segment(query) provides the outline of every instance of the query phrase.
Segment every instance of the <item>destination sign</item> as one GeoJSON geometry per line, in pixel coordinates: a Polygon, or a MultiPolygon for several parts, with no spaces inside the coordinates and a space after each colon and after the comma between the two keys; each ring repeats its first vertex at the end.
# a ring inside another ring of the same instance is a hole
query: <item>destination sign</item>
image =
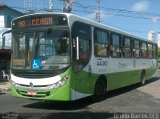
{"type": "Polygon", "coordinates": [[[37,15],[33,16],[29,16],[18,19],[17,20],[17,21],[13,23],[13,28],[21,28],[25,29],[24,28],[34,27],[43,26],[41,27],[45,26],[60,25],[67,25],[67,20],[66,16],[60,15],[45,15],[39,16],[41,15],[37,15]]]}
{"type": "Polygon", "coordinates": [[[48,25],[52,25],[53,23],[53,18],[51,17],[47,17],[45,18],[34,18],[30,21],[32,21],[31,25],[32,23],[32,26],[39,26],[48,25]]]}

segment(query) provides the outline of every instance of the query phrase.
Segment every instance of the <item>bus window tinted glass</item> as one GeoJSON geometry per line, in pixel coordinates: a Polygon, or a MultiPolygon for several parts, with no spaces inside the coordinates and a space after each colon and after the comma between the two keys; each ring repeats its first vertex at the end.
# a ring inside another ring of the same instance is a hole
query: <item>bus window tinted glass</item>
{"type": "Polygon", "coordinates": [[[147,50],[147,46],[146,42],[142,42],[141,46],[141,50],[142,58],[147,58],[148,56],[147,50]]]}
{"type": "Polygon", "coordinates": [[[124,41],[123,50],[123,56],[127,58],[128,58],[132,57],[132,53],[131,44],[131,39],[130,38],[126,38],[126,37],[122,40],[124,40],[123,43],[124,41]]]}
{"type": "Polygon", "coordinates": [[[103,57],[108,56],[109,52],[109,44],[108,46],[109,40],[109,34],[110,33],[99,30],[95,30],[94,34],[95,32],[94,36],[95,34],[94,38],[95,42],[94,48],[95,46],[95,56],[99,57],[103,57]]]}
{"type": "Polygon", "coordinates": [[[152,44],[148,44],[148,57],[151,58],[153,57],[153,49],[152,44]]]}
{"type": "Polygon", "coordinates": [[[111,53],[112,57],[121,57],[121,53],[120,42],[120,35],[116,34],[112,34],[111,38],[112,40],[111,53]]]}
{"type": "Polygon", "coordinates": [[[133,55],[135,58],[139,58],[140,56],[140,42],[138,40],[134,40],[133,43],[133,55]]]}
{"type": "Polygon", "coordinates": [[[38,70],[51,70],[60,69],[64,68],[68,66],[70,62],[69,57],[69,51],[70,53],[69,46],[69,36],[68,31],[64,30],[52,30],[52,31],[48,33],[47,31],[41,32],[28,33],[14,34],[13,39],[14,37],[14,43],[13,47],[14,49],[14,53],[13,64],[12,64],[15,69],[20,68],[18,69],[22,69],[24,68],[28,70],[32,69],[32,64],[31,66],[32,60],[38,59],[40,62],[40,69],[38,70]],[[18,64],[18,68],[17,66],[18,64]]]}

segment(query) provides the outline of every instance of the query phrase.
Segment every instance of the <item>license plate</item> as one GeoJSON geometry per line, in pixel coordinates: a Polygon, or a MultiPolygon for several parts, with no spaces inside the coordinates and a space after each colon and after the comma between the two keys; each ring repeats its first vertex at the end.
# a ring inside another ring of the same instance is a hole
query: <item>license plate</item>
{"type": "Polygon", "coordinates": [[[36,96],[37,94],[37,92],[33,91],[28,91],[27,94],[31,96],[36,96]]]}

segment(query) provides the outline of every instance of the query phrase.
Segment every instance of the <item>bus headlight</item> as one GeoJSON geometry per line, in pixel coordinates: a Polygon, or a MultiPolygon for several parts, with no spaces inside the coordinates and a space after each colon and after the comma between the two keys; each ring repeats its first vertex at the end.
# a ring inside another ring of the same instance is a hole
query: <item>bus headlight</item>
{"type": "Polygon", "coordinates": [[[64,76],[66,77],[64,77],[59,81],[55,83],[48,86],[49,89],[56,88],[63,86],[67,81],[68,77],[64,76]]]}
{"type": "Polygon", "coordinates": [[[12,80],[10,80],[10,83],[16,87],[20,86],[19,85],[19,84],[16,83],[12,80]]]}
{"type": "Polygon", "coordinates": [[[15,85],[15,82],[12,80],[10,80],[10,84],[15,85]]]}

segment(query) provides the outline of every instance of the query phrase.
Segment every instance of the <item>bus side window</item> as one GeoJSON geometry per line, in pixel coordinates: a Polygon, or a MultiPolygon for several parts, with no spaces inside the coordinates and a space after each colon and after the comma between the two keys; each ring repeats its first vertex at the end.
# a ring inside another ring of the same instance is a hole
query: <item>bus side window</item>
{"type": "Polygon", "coordinates": [[[87,64],[89,60],[91,53],[91,29],[90,25],[88,25],[84,23],[79,22],[75,22],[72,27],[72,39],[73,37],[72,44],[72,50],[74,65],[73,64],[74,71],[79,71],[84,68],[87,64]]]}
{"type": "Polygon", "coordinates": [[[79,42],[81,43],[79,43],[80,45],[79,49],[80,48],[79,50],[80,54],[79,55],[81,56],[79,56],[81,60],[87,60],[89,57],[89,49],[90,51],[89,46],[89,40],[82,39],[81,38],[79,42]]]}
{"type": "Polygon", "coordinates": [[[111,49],[111,56],[114,57],[121,57],[121,39],[120,35],[116,34],[113,33],[111,36],[111,40],[112,44],[111,49]]]}
{"type": "Polygon", "coordinates": [[[153,52],[153,58],[157,58],[157,46],[155,45],[153,45],[153,49],[152,54],[153,52]]]}
{"type": "Polygon", "coordinates": [[[133,43],[133,55],[135,58],[139,58],[140,56],[140,42],[138,40],[134,40],[133,43]]]}
{"type": "Polygon", "coordinates": [[[153,48],[152,44],[148,43],[148,58],[152,58],[153,57],[153,53],[152,55],[153,51],[153,48]]]}
{"type": "Polygon", "coordinates": [[[128,58],[132,57],[132,53],[131,44],[131,39],[127,37],[124,37],[123,42],[123,57],[128,58]]]}
{"type": "Polygon", "coordinates": [[[147,58],[148,56],[147,47],[147,43],[146,42],[142,42],[141,45],[141,52],[142,58],[147,58]]]}
{"type": "Polygon", "coordinates": [[[109,56],[109,32],[95,29],[94,34],[94,46],[95,48],[94,53],[95,51],[95,56],[100,57],[105,57],[109,56]]]}

